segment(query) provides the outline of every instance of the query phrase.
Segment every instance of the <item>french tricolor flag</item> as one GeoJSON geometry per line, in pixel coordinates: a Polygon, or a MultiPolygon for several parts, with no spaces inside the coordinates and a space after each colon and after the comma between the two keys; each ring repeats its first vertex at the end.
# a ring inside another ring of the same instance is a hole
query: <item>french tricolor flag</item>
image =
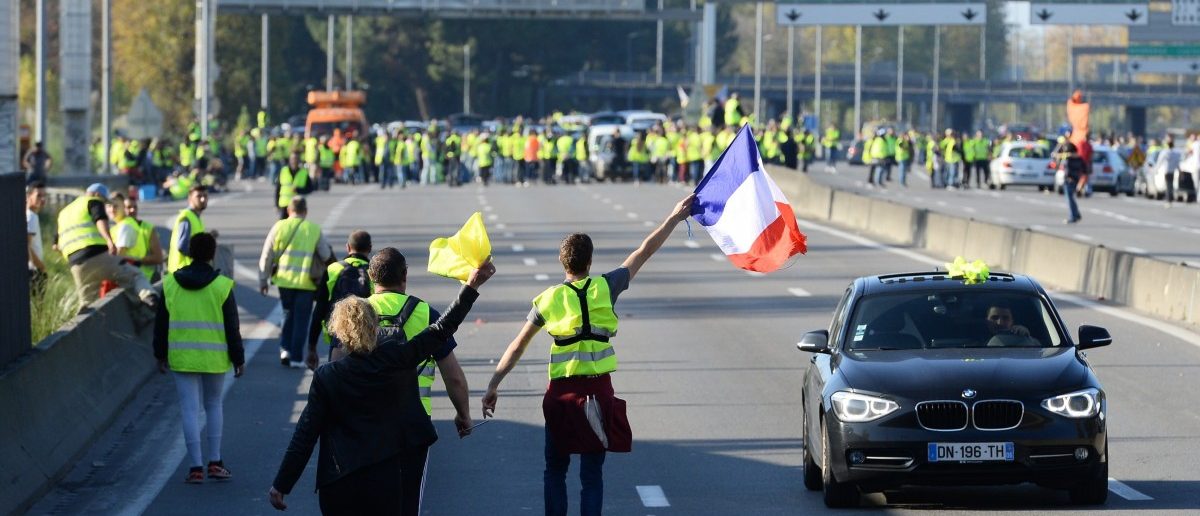
{"type": "Polygon", "coordinates": [[[793,255],[807,253],[806,236],[799,230],[793,210],[781,191],[767,173],[761,159],[749,125],[745,125],[695,189],[696,199],[690,213],[708,232],[734,265],[745,270],[765,273],[777,270],[793,255]]]}

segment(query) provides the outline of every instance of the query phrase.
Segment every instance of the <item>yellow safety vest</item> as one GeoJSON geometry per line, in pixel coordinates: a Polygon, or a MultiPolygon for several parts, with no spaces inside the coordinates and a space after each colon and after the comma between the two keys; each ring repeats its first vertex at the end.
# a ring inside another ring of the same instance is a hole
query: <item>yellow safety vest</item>
{"type": "Polygon", "coordinates": [[[167,274],[163,281],[166,307],[169,315],[167,360],[172,371],[191,373],[223,373],[233,367],[228,355],[228,349],[224,327],[223,305],[230,295],[234,284],[234,280],[218,275],[208,286],[195,290],[184,289],[171,274],[167,274]]]}
{"type": "MultiPolygon", "coordinates": [[[[115,236],[118,230],[122,226],[131,226],[137,234],[137,239],[133,247],[127,249],[127,256],[136,260],[143,260],[148,253],[150,248],[150,240],[154,230],[154,226],[148,222],[138,221],[130,217],[126,217],[109,230],[115,242],[115,236]]],[[[152,265],[141,265],[139,268],[144,276],[150,281],[156,271],[156,267],[152,265]]]]}
{"type": "Polygon", "coordinates": [[[305,167],[298,167],[298,171],[295,174],[288,166],[284,166],[280,172],[280,183],[279,198],[277,204],[278,208],[286,208],[297,194],[297,190],[306,188],[308,183],[308,173],[305,167]]]}
{"type": "Polygon", "coordinates": [[[617,370],[617,360],[614,349],[608,340],[617,333],[618,320],[612,305],[609,285],[603,276],[586,278],[570,283],[563,283],[545,290],[533,300],[533,304],[546,322],[544,329],[554,338],[548,369],[549,379],[605,374],[617,370]]]}
{"type": "Polygon", "coordinates": [[[77,198],[60,211],[57,219],[58,229],[58,244],[64,257],[68,257],[75,252],[91,246],[103,246],[107,249],[107,243],[88,211],[88,202],[97,199],[86,195],[77,198]]]}
{"type": "MultiPolygon", "coordinates": [[[[430,312],[428,304],[416,297],[394,292],[382,292],[370,296],[368,300],[380,318],[380,327],[386,327],[399,325],[404,333],[406,340],[412,339],[429,325],[430,312]],[[412,302],[411,314],[405,316],[405,305],[412,302]]],[[[427,414],[431,416],[431,393],[436,374],[436,360],[430,358],[418,365],[418,385],[421,401],[427,414]]]]}
{"type": "Polygon", "coordinates": [[[273,249],[278,265],[271,281],[280,288],[315,291],[316,286],[310,274],[315,251],[320,238],[320,229],[318,225],[298,216],[276,222],[274,230],[275,238],[273,249]]]}
{"type": "Polygon", "coordinates": [[[166,273],[172,273],[180,268],[192,263],[192,258],[181,253],[177,248],[177,244],[181,227],[181,223],[185,218],[189,221],[190,229],[189,239],[197,234],[205,231],[204,225],[201,218],[188,207],[180,211],[173,226],[169,247],[170,247],[166,273]]]}

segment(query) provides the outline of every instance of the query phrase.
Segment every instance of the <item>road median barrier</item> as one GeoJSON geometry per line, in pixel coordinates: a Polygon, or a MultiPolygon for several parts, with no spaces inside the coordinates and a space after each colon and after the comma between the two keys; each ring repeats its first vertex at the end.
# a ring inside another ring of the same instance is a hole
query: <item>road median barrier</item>
{"type": "Polygon", "coordinates": [[[1131,253],[1024,228],[1019,228],[915,207],[822,184],[805,174],[781,167],[771,167],[773,176],[792,203],[798,217],[829,222],[891,243],[916,247],[948,260],[958,256],[986,261],[993,269],[1031,275],[1047,287],[1085,294],[1090,297],[1116,302],[1168,321],[1200,325],[1200,269],[1183,264],[1131,253]]]}

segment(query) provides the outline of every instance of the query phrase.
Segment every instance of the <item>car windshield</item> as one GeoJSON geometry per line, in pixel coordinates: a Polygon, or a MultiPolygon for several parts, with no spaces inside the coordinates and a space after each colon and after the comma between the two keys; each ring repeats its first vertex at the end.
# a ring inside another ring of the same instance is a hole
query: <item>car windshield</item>
{"type": "Polygon", "coordinates": [[[1056,347],[1062,345],[1063,340],[1049,308],[1037,295],[981,290],[931,293],[888,294],[864,298],[856,306],[847,337],[850,350],[880,349],[884,350],[905,349],[996,347],[1056,347]]]}
{"type": "Polygon", "coordinates": [[[1008,157],[1013,158],[1040,159],[1048,159],[1050,150],[1046,146],[1030,145],[1014,145],[1009,150],[1008,157]]]}

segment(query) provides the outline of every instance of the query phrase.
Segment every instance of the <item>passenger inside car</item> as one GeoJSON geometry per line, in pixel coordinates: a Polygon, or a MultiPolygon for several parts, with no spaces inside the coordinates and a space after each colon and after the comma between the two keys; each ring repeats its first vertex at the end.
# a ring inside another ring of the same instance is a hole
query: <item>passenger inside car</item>
{"type": "Polygon", "coordinates": [[[900,350],[934,348],[1017,347],[1052,347],[1060,345],[1062,341],[1044,303],[1035,296],[1000,294],[993,292],[965,292],[959,291],[928,295],[890,295],[867,298],[856,308],[848,339],[852,350],[900,350]]]}

